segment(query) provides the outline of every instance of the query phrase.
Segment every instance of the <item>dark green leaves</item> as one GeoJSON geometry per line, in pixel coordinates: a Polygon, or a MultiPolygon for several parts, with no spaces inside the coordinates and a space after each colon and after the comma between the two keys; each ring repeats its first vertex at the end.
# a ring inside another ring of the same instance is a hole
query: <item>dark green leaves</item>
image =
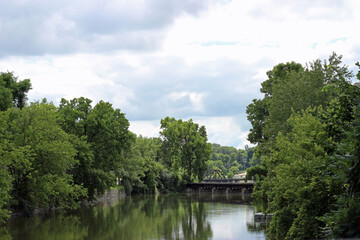
{"type": "Polygon", "coordinates": [[[12,72],[0,72],[0,111],[4,111],[9,108],[13,106],[22,109],[25,105],[27,98],[26,96],[27,92],[31,89],[31,84],[29,79],[21,80],[23,81],[18,81],[17,77],[14,76],[12,72]]]}
{"type": "Polygon", "coordinates": [[[180,171],[183,170],[186,177],[187,181],[195,180],[196,179],[200,181],[202,180],[207,169],[206,163],[210,158],[212,150],[211,145],[207,141],[206,131],[204,126],[198,127],[200,126],[191,120],[187,121],[177,120],[173,118],[165,117],[167,118],[161,120],[161,127],[162,131],[160,133],[163,139],[163,151],[167,153],[166,156],[170,165],[175,169],[180,171]]]}

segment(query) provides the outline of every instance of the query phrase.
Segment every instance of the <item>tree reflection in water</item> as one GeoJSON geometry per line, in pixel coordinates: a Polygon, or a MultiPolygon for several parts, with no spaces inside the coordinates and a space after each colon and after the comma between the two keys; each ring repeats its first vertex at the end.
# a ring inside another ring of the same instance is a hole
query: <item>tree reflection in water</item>
{"type": "MultiPolygon", "coordinates": [[[[151,195],[126,197],[103,204],[86,207],[70,212],[58,212],[52,213],[42,216],[27,218],[19,217],[10,220],[5,227],[0,228],[0,240],[17,239],[75,239],[124,239],[128,240],[147,239],[151,240],[160,239],[211,239],[213,235],[211,224],[207,218],[207,214],[212,205],[207,202],[211,201],[222,202],[226,200],[222,199],[218,197],[195,194],[192,195],[178,194],[172,195],[161,195],[157,196],[151,195]]],[[[251,231],[256,231],[257,227],[254,228],[250,223],[247,228],[251,231]]],[[[238,203],[243,200],[236,199],[229,199],[238,203]]]]}

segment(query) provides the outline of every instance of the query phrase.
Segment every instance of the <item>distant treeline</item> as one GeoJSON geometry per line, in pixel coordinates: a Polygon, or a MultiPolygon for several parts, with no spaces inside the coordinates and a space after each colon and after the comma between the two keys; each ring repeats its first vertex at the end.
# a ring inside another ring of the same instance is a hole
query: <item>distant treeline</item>
{"type": "Polygon", "coordinates": [[[119,109],[114,109],[111,103],[100,101],[92,107],[91,100],[83,97],[70,100],[62,99],[58,107],[45,99],[38,102],[26,103],[26,94],[32,87],[29,79],[19,81],[12,72],[1,72],[0,78],[0,223],[5,221],[13,210],[31,214],[38,208],[77,208],[84,199],[91,200],[112,187],[122,187],[127,194],[177,191],[181,191],[188,181],[198,181],[202,180],[208,168],[206,163],[210,158],[212,151],[211,145],[208,141],[205,127],[197,124],[191,120],[185,121],[167,117],[161,120],[160,138],[148,138],[136,135],[129,131],[129,122],[119,109]]]}
{"type": "MultiPolygon", "coordinates": [[[[258,199],[266,201],[267,208],[262,210],[274,214],[266,231],[268,239],[326,239],[359,238],[360,234],[360,88],[351,83],[354,75],[341,61],[342,57],[333,53],[327,61],[316,60],[304,66],[298,63],[292,62],[278,64],[272,70],[267,72],[268,79],[262,83],[260,91],[265,94],[262,99],[255,99],[247,108],[248,119],[252,125],[248,138],[253,144],[257,144],[257,152],[262,158],[261,164],[248,169],[248,174],[258,179],[253,196],[258,199]]],[[[360,81],[360,70],[356,76],[360,81]]]]}
{"type": "Polygon", "coordinates": [[[260,157],[255,155],[255,147],[251,148],[245,145],[245,150],[241,149],[237,149],[233,147],[223,146],[216,144],[212,144],[212,148],[213,150],[210,161],[208,161],[208,171],[215,170],[220,170],[228,178],[233,178],[237,174],[244,172],[248,168],[255,165],[260,164],[260,157]]]}

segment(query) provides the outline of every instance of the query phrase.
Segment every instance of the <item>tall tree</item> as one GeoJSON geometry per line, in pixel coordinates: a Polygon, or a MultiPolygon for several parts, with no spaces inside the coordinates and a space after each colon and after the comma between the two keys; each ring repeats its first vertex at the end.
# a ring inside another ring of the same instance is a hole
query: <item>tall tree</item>
{"type": "Polygon", "coordinates": [[[200,181],[202,180],[207,169],[206,163],[210,158],[212,151],[211,144],[207,142],[207,134],[204,126],[201,127],[190,119],[189,121],[177,120],[174,118],[167,117],[161,120],[161,131],[160,133],[163,140],[163,149],[168,152],[167,156],[170,163],[175,169],[182,170],[184,171],[186,180],[189,181],[196,179],[200,181]]]}
{"type": "MultiPolygon", "coordinates": [[[[268,202],[270,211],[275,213],[268,230],[270,239],[315,239],[320,235],[323,222],[319,220],[319,216],[323,216],[329,209],[329,207],[332,202],[331,197],[332,189],[331,184],[324,175],[325,169],[320,168],[327,165],[327,154],[324,147],[325,143],[330,141],[324,129],[324,124],[315,116],[316,110],[310,110],[299,113],[295,113],[289,118],[288,122],[292,129],[286,136],[281,133],[276,137],[276,148],[272,150],[265,162],[266,166],[269,171],[263,183],[262,189],[267,189],[268,202]]],[[[322,111],[321,107],[318,111],[322,111]]]]}
{"type": "Polygon", "coordinates": [[[268,125],[270,112],[269,111],[270,106],[274,95],[274,89],[279,85],[283,85],[287,83],[289,78],[289,75],[299,73],[304,71],[304,70],[301,64],[293,62],[289,62],[285,64],[282,63],[275,66],[272,70],[267,72],[268,79],[261,84],[262,86],[260,90],[264,95],[264,99],[254,99],[252,103],[247,106],[246,112],[248,115],[248,119],[252,125],[252,127],[248,136],[249,141],[255,144],[260,144],[265,143],[268,139],[272,137],[271,134],[266,132],[266,126],[268,125]]]}
{"type": "Polygon", "coordinates": [[[72,175],[69,173],[77,162],[74,158],[76,151],[71,143],[69,135],[61,129],[58,123],[59,117],[53,104],[49,104],[45,102],[40,103],[36,102],[21,110],[17,108],[13,108],[1,113],[1,117],[6,121],[6,130],[0,133],[4,139],[8,141],[7,149],[9,162],[8,170],[12,177],[11,203],[12,207],[24,210],[30,213],[36,208],[67,207],[71,208],[79,205],[79,200],[87,193],[80,185],[74,184],[72,175]]]}
{"type": "MultiPolygon", "coordinates": [[[[339,94],[332,102],[330,112],[323,117],[329,122],[327,129],[332,137],[340,141],[336,146],[336,153],[332,158],[331,178],[330,179],[338,185],[342,191],[335,196],[336,202],[333,206],[332,211],[325,215],[323,219],[326,224],[326,229],[325,233],[328,238],[360,238],[360,177],[360,88],[352,85],[346,85],[345,89],[336,89],[339,94]]],[[[360,80],[360,69],[357,75],[358,80],[360,80]]],[[[355,64],[360,67],[359,63],[355,64]]]]}
{"type": "Polygon", "coordinates": [[[248,138],[253,144],[259,144],[259,150],[265,153],[270,149],[278,133],[281,131],[285,133],[290,130],[287,120],[290,116],[292,112],[298,112],[309,107],[321,106],[326,107],[334,96],[331,92],[323,89],[327,85],[336,86],[344,82],[349,81],[353,74],[341,62],[342,56],[333,53],[327,61],[322,62],[319,60],[310,63],[304,68],[299,64],[293,62],[289,63],[276,65],[273,70],[268,72],[268,80],[264,81],[260,90],[264,95],[264,99],[254,99],[252,103],[248,105],[247,109],[248,119],[252,125],[248,138]]]}
{"type": "MultiPolygon", "coordinates": [[[[357,108],[360,104],[360,89],[352,85],[350,81],[353,75],[346,66],[341,64],[341,57],[333,53],[327,61],[316,60],[308,65],[302,71],[293,71],[285,74],[282,83],[270,84],[265,93],[264,101],[267,114],[262,123],[261,128],[264,137],[258,141],[262,153],[265,177],[255,188],[254,197],[261,197],[268,201],[268,211],[275,213],[267,230],[269,239],[314,239],[326,236],[333,238],[344,237],[358,237],[360,231],[356,230],[357,217],[352,217],[349,210],[356,214],[359,205],[353,200],[358,198],[358,194],[355,190],[358,183],[357,150],[357,117],[357,108]]],[[[248,106],[250,119],[258,119],[264,115],[263,111],[254,111],[254,104],[248,106]]]]}
{"type": "Polygon", "coordinates": [[[130,151],[131,143],[135,140],[135,136],[128,130],[129,123],[124,114],[118,109],[114,109],[110,103],[101,101],[92,108],[91,104],[92,100],[81,97],[69,100],[62,99],[58,110],[63,119],[61,126],[67,132],[73,134],[78,138],[75,145],[78,149],[78,153],[76,157],[80,163],[75,170],[78,174],[75,180],[82,184],[89,189],[89,197],[91,198],[96,194],[101,194],[107,189],[115,184],[117,176],[121,178],[127,175],[125,160],[125,154],[130,151]]]}
{"type": "Polygon", "coordinates": [[[21,80],[23,81],[18,81],[18,78],[14,76],[15,75],[11,72],[0,72],[0,111],[3,111],[13,106],[16,107],[20,108],[20,109],[24,107],[27,99],[26,93],[31,89],[31,84],[29,79],[21,80]]]}

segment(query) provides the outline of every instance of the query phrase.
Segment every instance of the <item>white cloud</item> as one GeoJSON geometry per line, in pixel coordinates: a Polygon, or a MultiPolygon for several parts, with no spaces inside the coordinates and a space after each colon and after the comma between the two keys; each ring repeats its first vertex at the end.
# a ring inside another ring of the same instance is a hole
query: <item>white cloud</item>
{"type": "Polygon", "coordinates": [[[212,143],[217,143],[223,146],[233,146],[239,149],[244,149],[245,145],[253,146],[247,141],[247,137],[248,131],[242,126],[244,123],[244,116],[231,117],[229,116],[227,117],[197,117],[193,118],[193,121],[200,124],[205,126],[207,131],[209,141],[212,143]]]}
{"type": "Polygon", "coordinates": [[[180,101],[184,99],[186,99],[190,100],[191,108],[193,109],[190,111],[198,112],[202,112],[204,111],[203,102],[202,100],[204,95],[203,93],[189,92],[183,91],[181,92],[172,92],[165,96],[168,100],[176,102],[176,101],[180,101]]]}
{"type": "Polygon", "coordinates": [[[266,79],[266,72],[279,62],[296,61],[303,64],[318,58],[324,59],[334,51],[345,56],[342,60],[352,68],[355,62],[360,60],[360,13],[360,1],[354,0],[287,1],[283,0],[249,1],[185,1],[181,0],[117,1],[47,1],[0,1],[0,5],[7,7],[0,17],[0,71],[12,70],[21,79],[30,78],[33,86],[29,94],[30,100],[38,100],[44,97],[56,102],[61,98],[87,97],[95,101],[106,100],[127,114],[135,133],[151,136],[158,133],[159,119],[169,116],[178,118],[198,120],[207,127],[210,141],[242,148],[247,143],[246,138],[250,125],[245,118],[245,108],[253,98],[260,98],[260,83],[266,79]]]}
{"type": "Polygon", "coordinates": [[[130,131],[131,131],[139,136],[140,135],[147,137],[159,137],[160,127],[160,121],[130,121],[130,131]]]}

